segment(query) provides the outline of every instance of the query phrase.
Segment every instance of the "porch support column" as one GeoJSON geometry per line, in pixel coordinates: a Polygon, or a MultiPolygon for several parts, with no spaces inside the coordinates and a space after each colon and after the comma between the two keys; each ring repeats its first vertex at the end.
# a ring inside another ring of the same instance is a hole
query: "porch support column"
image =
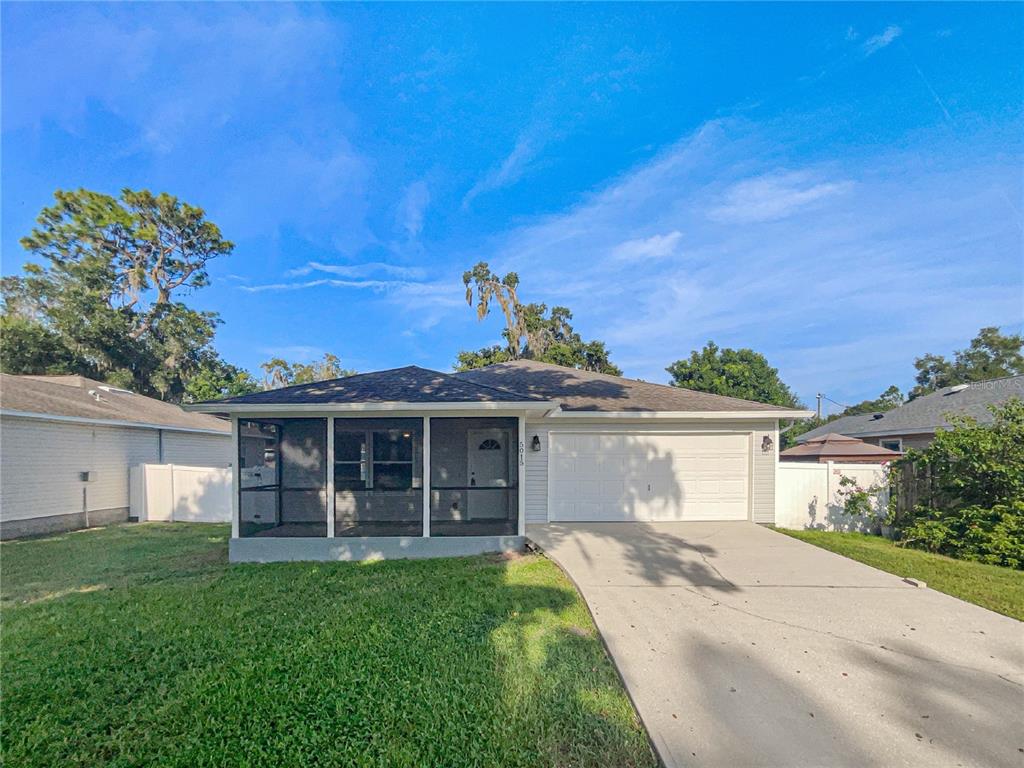
{"type": "Polygon", "coordinates": [[[336,505],[335,484],[335,432],[334,425],[335,417],[329,416],[326,420],[327,431],[326,450],[327,477],[326,482],[327,503],[326,507],[327,513],[327,538],[335,538],[335,509],[336,505]]]}
{"type": "Polygon", "coordinates": [[[518,536],[526,536],[526,513],[525,509],[526,497],[526,469],[525,465],[526,445],[526,416],[521,414],[518,418],[518,427],[517,488],[518,536]]]}
{"type": "Polygon", "coordinates": [[[239,538],[240,534],[240,425],[239,418],[232,416],[231,421],[231,431],[233,456],[231,464],[232,472],[231,533],[231,538],[239,538]]]}
{"type": "Polygon", "coordinates": [[[423,417],[422,476],[422,537],[430,537],[431,480],[430,435],[430,416],[423,417]]]}

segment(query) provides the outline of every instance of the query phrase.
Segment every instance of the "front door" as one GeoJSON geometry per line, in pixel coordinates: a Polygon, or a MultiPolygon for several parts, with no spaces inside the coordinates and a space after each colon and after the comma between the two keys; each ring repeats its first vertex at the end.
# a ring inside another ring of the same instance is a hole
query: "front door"
{"type": "Polygon", "coordinates": [[[468,474],[470,487],[509,487],[509,429],[478,429],[468,431],[468,474]]]}

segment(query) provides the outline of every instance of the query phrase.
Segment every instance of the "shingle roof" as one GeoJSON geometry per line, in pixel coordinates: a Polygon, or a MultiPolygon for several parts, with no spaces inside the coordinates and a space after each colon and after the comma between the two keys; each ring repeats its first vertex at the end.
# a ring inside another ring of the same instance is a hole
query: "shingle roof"
{"type": "Polygon", "coordinates": [[[876,458],[880,461],[892,460],[901,457],[901,453],[870,444],[858,439],[831,432],[780,452],[780,459],[823,457],[848,458],[854,459],[876,458]]]}
{"type": "Polygon", "coordinates": [[[177,405],[111,387],[100,382],[79,376],[24,376],[0,374],[0,409],[24,413],[134,423],[190,430],[203,430],[230,433],[230,424],[222,419],[204,414],[187,412],[177,405]]]}
{"type": "Polygon", "coordinates": [[[541,397],[560,403],[563,411],[624,412],[664,412],[771,411],[790,410],[778,406],[613,376],[527,360],[518,360],[453,374],[463,380],[541,397]]]}
{"type": "Polygon", "coordinates": [[[944,415],[951,413],[965,414],[974,418],[980,423],[990,423],[993,417],[987,406],[1003,403],[1014,397],[1024,399],[1024,374],[968,384],[965,388],[947,387],[930,394],[919,397],[897,408],[879,415],[868,413],[839,418],[797,437],[797,442],[802,443],[830,432],[856,437],[925,433],[950,426],[944,415]]]}
{"type": "Polygon", "coordinates": [[[499,389],[447,374],[414,366],[354,375],[348,377],[286,387],[218,400],[216,404],[276,405],[402,402],[415,403],[502,402],[545,401],[542,397],[499,389]]]}

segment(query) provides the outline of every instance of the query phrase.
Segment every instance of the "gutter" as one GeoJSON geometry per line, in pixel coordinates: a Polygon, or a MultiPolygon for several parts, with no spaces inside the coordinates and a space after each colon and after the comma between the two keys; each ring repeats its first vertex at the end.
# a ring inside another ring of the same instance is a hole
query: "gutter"
{"type": "Polygon", "coordinates": [[[230,437],[230,428],[223,430],[196,428],[156,423],[69,416],[20,411],[5,409],[0,409],[0,416],[12,417],[56,422],[106,426],[117,426],[191,433],[206,434],[230,437]]]}

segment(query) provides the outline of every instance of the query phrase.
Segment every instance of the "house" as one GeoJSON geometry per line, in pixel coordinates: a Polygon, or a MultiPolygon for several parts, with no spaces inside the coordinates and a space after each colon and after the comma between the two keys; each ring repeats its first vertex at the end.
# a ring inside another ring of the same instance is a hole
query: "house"
{"type": "Polygon", "coordinates": [[[924,448],[932,441],[937,430],[950,427],[946,415],[959,414],[970,416],[982,424],[991,423],[993,418],[988,406],[1003,404],[1012,398],[1024,399],[1024,374],[947,387],[917,398],[895,409],[881,413],[858,414],[839,418],[797,437],[795,442],[803,444],[829,433],[834,433],[857,438],[893,451],[904,451],[909,448],[924,448]]]}
{"type": "Polygon", "coordinates": [[[190,410],[230,416],[238,460],[230,552],[232,560],[341,559],[450,555],[521,549],[528,524],[588,521],[746,520],[774,522],[779,419],[806,418],[812,413],[524,360],[459,373],[447,374],[411,366],[195,404],[190,410]]]}
{"type": "Polygon", "coordinates": [[[129,468],[140,463],[176,463],[225,468],[234,462],[229,422],[210,415],[186,412],[177,406],[78,376],[20,376],[0,374],[0,539],[64,531],[129,519],[129,468]]]}
{"type": "Polygon", "coordinates": [[[866,463],[877,464],[900,458],[901,453],[833,432],[812,439],[783,451],[780,454],[780,461],[826,463],[830,462],[851,463],[866,463]]]}

